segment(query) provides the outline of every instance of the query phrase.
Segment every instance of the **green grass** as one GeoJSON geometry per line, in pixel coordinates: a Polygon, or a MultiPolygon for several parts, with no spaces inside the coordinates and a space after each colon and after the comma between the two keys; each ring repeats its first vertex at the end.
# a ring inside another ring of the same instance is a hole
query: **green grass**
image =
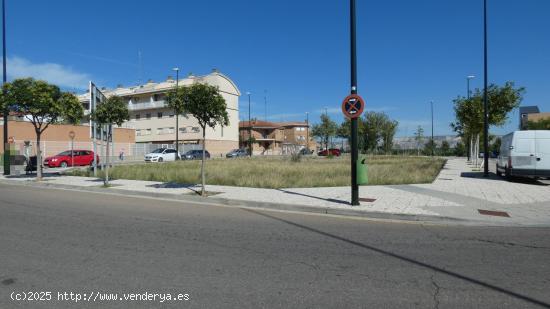
{"type": "MultiPolygon", "coordinates": [[[[289,157],[284,158],[276,157],[256,157],[254,158],[208,160],[205,164],[207,184],[248,187],[273,188],[321,187],[344,186],[350,185],[350,157],[332,158],[303,157],[299,162],[295,162],[289,157]]],[[[425,183],[432,182],[438,174],[445,162],[443,158],[387,156],[367,156],[369,185],[425,183]]],[[[110,178],[155,181],[188,184],[200,183],[200,160],[195,161],[188,161],[127,165],[116,166],[109,171],[110,178]]],[[[87,170],[75,170],[70,175],[81,176],[91,176],[91,172],[87,170]]],[[[99,176],[103,177],[103,172],[99,172],[99,176]]]]}

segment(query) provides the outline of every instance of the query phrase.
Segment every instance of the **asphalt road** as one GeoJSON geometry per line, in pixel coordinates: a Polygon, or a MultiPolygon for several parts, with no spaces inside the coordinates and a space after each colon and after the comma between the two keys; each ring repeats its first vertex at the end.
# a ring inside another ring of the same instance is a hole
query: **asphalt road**
{"type": "Polygon", "coordinates": [[[0,308],[529,308],[550,307],[550,228],[453,227],[400,223],[375,222],[366,220],[187,204],[158,200],[60,190],[0,185],[0,308]],[[160,294],[156,301],[120,300],[125,293],[135,293],[145,297],[150,293],[188,294],[189,300],[160,302],[160,294]],[[77,293],[88,298],[104,293],[119,293],[117,301],[81,300],[59,300],[58,292],[77,293]],[[52,292],[50,301],[46,295],[33,294],[43,301],[11,301],[20,292],[52,292]]]}

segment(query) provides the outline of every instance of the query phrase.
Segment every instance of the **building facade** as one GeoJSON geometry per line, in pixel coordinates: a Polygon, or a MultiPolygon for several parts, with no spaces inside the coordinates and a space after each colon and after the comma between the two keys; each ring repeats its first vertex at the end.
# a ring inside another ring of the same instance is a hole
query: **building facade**
{"type": "MultiPolygon", "coordinates": [[[[176,116],[173,111],[166,106],[166,93],[176,87],[176,80],[169,76],[165,81],[157,83],[150,81],[142,85],[127,87],[120,86],[115,89],[101,90],[107,96],[115,95],[127,100],[130,113],[130,120],[124,123],[121,127],[135,129],[135,143],[151,144],[169,148],[175,148],[176,130],[179,130],[179,150],[184,150],[182,144],[202,144],[202,134],[201,129],[196,119],[190,115],[179,115],[178,128],[176,128],[176,116]]],[[[219,87],[219,90],[227,105],[227,111],[229,118],[229,125],[224,127],[206,128],[205,137],[205,147],[212,155],[222,155],[238,147],[239,138],[238,121],[239,117],[238,102],[240,91],[232,80],[214,69],[210,74],[203,76],[195,76],[191,75],[178,81],[179,86],[188,86],[194,83],[204,83],[219,87]]],[[[89,111],[89,94],[80,95],[81,101],[89,111]]]]}
{"type": "Polygon", "coordinates": [[[255,120],[250,122],[246,121],[241,121],[239,125],[240,135],[240,148],[249,148],[249,135],[253,144],[253,154],[260,155],[268,155],[291,154],[308,147],[311,151],[316,149],[316,143],[311,135],[309,131],[309,124],[305,122],[271,122],[255,120]],[[307,141],[309,138],[309,146],[307,141]]]}

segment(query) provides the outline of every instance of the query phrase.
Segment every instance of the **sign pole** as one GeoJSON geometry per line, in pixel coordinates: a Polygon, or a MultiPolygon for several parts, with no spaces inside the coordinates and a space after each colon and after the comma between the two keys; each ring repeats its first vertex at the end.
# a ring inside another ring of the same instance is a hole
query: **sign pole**
{"type": "MultiPolygon", "coordinates": [[[[351,190],[352,188],[351,197],[351,205],[353,206],[360,205],[359,200],[359,189],[357,181],[357,172],[358,150],[358,128],[357,117],[351,118],[351,190]]],[[[355,13],[356,9],[355,0],[350,0],[350,36],[351,76],[351,94],[357,94],[357,75],[356,52],[356,15],[355,13]]]]}

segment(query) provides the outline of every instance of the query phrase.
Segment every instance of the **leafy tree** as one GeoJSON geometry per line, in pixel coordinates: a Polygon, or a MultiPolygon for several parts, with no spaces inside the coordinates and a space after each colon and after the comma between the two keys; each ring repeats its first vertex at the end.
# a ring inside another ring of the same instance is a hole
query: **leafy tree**
{"type": "Polygon", "coordinates": [[[463,142],[458,142],[454,150],[454,154],[459,157],[466,155],[466,148],[463,142]]]}
{"type": "Polygon", "coordinates": [[[550,130],[550,118],[545,118],[547,119],[541,119],[537,121],[528,121],[527,126],[529,131],[530,130],[550,130]]]}
{"type": "Polygon", "coordinates": [[[320,141],[326,145],[326,149],[330,148],[328,145],[330,137],[335,136],[337,132],[338,126],[333,120],[331,120],[329,116],[325,114],[321,114],[321,123],[312,125],[312,136],[316,137],[322,140],[320,141]]]}
{"type": "MultiPolygon", "coordinates": [[[[469,145],[474,145],[471,150],[473,156],[477,157],[479,146],[479,140],[483,130],[484,116],[483,100],[484,94],[482,90],[476,89],[471,99],[460,97],[454,100],[455,122],[451,123],[451,127],[466,141],[469,145]]],[[[507,121],[509,112],[518,107],[519,107],[526,89],[522,87],[516,88],[513,82],[506,82],[504,86],[500,86],[492,84],[487,88],[488,108],[488,119],[489,125],[500,126],[504,125],[507,121]]]]}
{"type": "Polygon", "coordinates": [[[379,144],[383,137],[382,134],[382,129],[385,123],[389,121],[388,117],[385,113],[370,111],[365,114],[362,120],[363,122],[363,130],[362,134],[365,142],[364,143],[365,151],[372,151],[377,149],[379,144]]]}
{"type": "Polygon", "coordinates": [[[204,168],[205,160],[205,134],[207,126],[213,128],[217,125],[224,126],[229,125],[229,119],[227,111],[227,106],[225,100],[219,91],[218,87],[200,83],[196,83],[190,86],[186,86],[182,87],[182,91],[177,94],[183,103],[184,111],[196,118],[202,130],[202,139],[203,149],[201,167],[201,182],[202,184],[201,195],[205,195],[205,172],[204,168]]]}
{"type": "Polygon", "coordinates": [[[386,154],[392,153],[391,152],[393,144],[393,139],[397,130],[398,126],[398,121],[394,120],[391,120],[387,119],[383,124],[381,128],[381,135],[383,143],[383,148],[386,154]]]}
{"type": "Polygon", "coordinates": [[[424,139],[424,130],[420,124],[417,128],[416,132],[414,133],[414,137],[417,144],[417,150],[419,156],[420,154],[420,146],[422,143],[424,139]]]}
{"type": "Polygon", "coordinates": [[[22,78],[13,81],[4,85],[5,89],[5,97],[2,101],[8,104],[15,111],[24,115],[26,119],[30,121],[34,127],[36,136],[37,170],[37,180],[42,180],[42,174],[41,135],[51,124],[62,123],[76,124],[83,118],[84,112],[83,107],[76,96],[67,92],[62,92],[59,87],[40,80],[36,80],[32,78],[22,78]]]}
{"type": "Polygon", "coordinates": [[[119,126],[123,124],[122,123],[130,118],[127,104],[120,97],[116,96],[111,96],[101,103],[102,104],[97,105],[91,116],[94,121],[101,125],[107,125],[108,129],[107,131],[106,160],[106,166],[104,184],[108,186],[109,180],[109,173],[108,175],[109,167],[109,142],[112,138],[112,125],[115,124],[119,126]]]}
{"type": "Polygon", "coordinates": [[[501,148],[502,140],[500,137],[496,137],[492,143],[490,147],[490,151],[494,153],[499,153],[501,148]]]}
{"type": "Polygon", "coordinates": [[[178,88],[170,90],[167,94],[166,101],[166,106],[173,110],[175,115],[176,121],[176,151],[178,152],[176,156],[176,160],[179,160],[179,117],[185,110],[185,103],[182,99],[184,96],[184,91],[185,91],[182,87],[178,87],[178,88]]]}
{"type": "Polygon", "coordinates": [[[425,155],[431,155],[436,152],[435,151],[437,147],[437,146],[434,140],[430,139],[425,143],[423,151],[425,155]]]}
{"type": "Polygon", "coordinates": [[[450,147],[449,143],[445,140],[444,140],[441,145],[440,149],[441,151],[441,155],[446,156],[448,156],[450,153],[450,147]]]}

